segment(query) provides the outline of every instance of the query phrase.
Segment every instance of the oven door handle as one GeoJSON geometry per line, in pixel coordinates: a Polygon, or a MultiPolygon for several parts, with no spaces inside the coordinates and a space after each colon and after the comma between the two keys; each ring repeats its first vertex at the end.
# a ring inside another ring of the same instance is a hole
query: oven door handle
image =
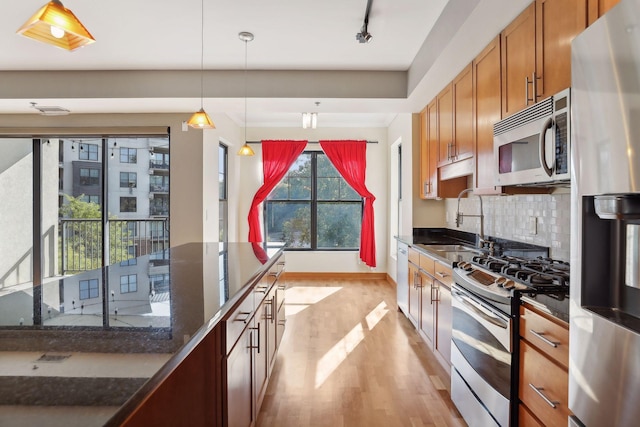
{"type": "Polygon", "coordinates": [[[478,315],[483,319],[492,324],[501,328],[506,329],[508,328],[508,322],[497,316],[493,313],[485,308],[481,305],[470,299],[465,295],[460,293],[455,290],[452,290],[453,297],[474,311],[478,315]]]}

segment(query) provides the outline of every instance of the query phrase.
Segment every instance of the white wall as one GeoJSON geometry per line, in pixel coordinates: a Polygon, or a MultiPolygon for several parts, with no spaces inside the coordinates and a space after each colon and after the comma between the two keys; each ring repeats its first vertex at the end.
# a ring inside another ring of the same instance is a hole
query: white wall
{"type": "MultiPolygon", "coordinates": [[[[358,252],[298,251],[287,252],[287,270],[293,272],[386,272],[388,247],[387,226],[388,200],[387,196],[388,156],[387,128],[322,128],[315,129],[289,128],[248,128],[247,139],[253,141],[268,139],[286,139],[316,141],[330,139],[364,139],[378,142],[374,144],[367,144],[367,167],[366,186],[376,198],[374,209],[377,266],[373,270],[360,262],[358,252]]],[[[248,231],[247,213],[254,195],[262,183],[261,154],[260,144],[253,144],[255,156],[241,158],[243,174],[241,184],[238,214],[240,241],[247,241],[248,231]]],[[[308,144],[307,150],[320,150],[319,144],[308,144]]]]}

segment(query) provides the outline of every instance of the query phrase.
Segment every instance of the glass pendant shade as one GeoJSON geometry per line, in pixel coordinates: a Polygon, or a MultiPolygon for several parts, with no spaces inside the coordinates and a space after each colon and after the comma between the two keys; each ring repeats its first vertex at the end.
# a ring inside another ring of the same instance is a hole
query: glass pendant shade
{"type": "Polygon", "coordinates": [[[241,148],[238,153],[238,155],[243,156],[251,156],[255,155],[255,153],[251,147],[245,142],[245,143],[241,148]]]}
{"type": "Polygon", "coordinates": [[[207,113],[206,113],[202,107],[198,112],[194,113],[188,121],[187,123],[190,127],[198,129],[215,129],[215,125],[207,113]]]}
{"type": "Polygon", "coordinates": [[[66,9],[59,0],[52,0],[35,13],[21,28],[17,30],[17,34],[67,50],[72,51],[78,48],[95,42],[94,38],[70,10],[66,9]]]}

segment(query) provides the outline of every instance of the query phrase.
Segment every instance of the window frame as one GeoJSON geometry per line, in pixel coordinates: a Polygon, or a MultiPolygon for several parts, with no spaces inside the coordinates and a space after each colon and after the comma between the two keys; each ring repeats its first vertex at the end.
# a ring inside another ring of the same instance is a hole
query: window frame
{"type": "Polygon", "coordinates": [[[122,196],[118,198],[120,203],[119,209],[120,208],[119,212],[124,213],[136,213],[137,211],[137,197],[133,196],[134,197],[126,196],[122,196]],[[134,203],[134,209],[132,210],[123,210],[123,203],[124,199],[128,199],[128,202],[126,202],[126,205],[129,206],[131,202],[132,199],[134,203]]]}
{"type": "MultiPolygon", "coordinates": [[[[275,203],[308,204],[310,209],[310,247],[301,247],[289,248],[286,250],[301,251],[353,252],[359,250],[359,245],[355,247],[342,247],[336,248],[322,247],[318,247],[318,207],[324,204],[332,204],[337,203],[349,205],[359,204],[360,208],[360,213],[359,224],[362,225],[362,217],[364,210],[364,198],[358,196],[361,200],[330,200],[318,199],[318,156],[324,156],[330,162],[324,151],[312,150],[305,150],[300,155],[311,155],[311,194],[310,199],[270,199],[268,195],[263,204],[263,222],[264,226],[263,235],[263,239],[267,247],[271,247],[268,237],[268,208],[270,204],[275,203]]],[[[344,183],[355,192],[344,179],[338,171],[338,174],[344,183]]],[[[288,172],[283,179],[287,178],[288,172]]],[[[277,184],[273,191],[277,188],[277,184]]]]}
{"type": "Polygon", "coordinates": [[[79,160],[96,161],[100,159],[98,154],[99,150],[97,144],[79,143],[79,152],[78,156],[79,160]]]}

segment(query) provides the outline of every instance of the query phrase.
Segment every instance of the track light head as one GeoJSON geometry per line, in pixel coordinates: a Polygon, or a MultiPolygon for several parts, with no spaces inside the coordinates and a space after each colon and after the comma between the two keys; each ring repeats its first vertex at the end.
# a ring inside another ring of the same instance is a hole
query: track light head
{"type": "Polygon", "coordinates": [[[372,39],[372,35],[365,30],[363,29],[362,31],[356,34],[356,40],[360,43],[370,43],[368,42],[372,39]]]}

